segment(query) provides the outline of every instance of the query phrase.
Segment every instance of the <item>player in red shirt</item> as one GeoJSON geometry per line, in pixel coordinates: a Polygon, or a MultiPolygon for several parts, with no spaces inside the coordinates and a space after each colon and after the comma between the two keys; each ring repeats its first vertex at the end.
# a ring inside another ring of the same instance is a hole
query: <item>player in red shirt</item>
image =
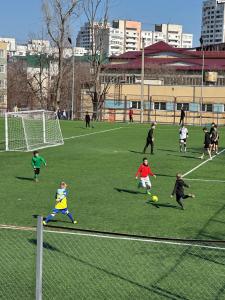
{"type": "Polygon", "coordinates": [[[150,188],[151,190],[151,182],[149,176],[149,175],[154,177],[155,179],[156,177],[157,176],[153,173],[152,172],[148,164],[148,162],[147,158],[143,158],[143,162],[140,166],[136,174],[136,178],[137,180],[140,176],[139,188],[140,187],[146,188],[147,194],[150,195],[151,195],[150,188]]]}

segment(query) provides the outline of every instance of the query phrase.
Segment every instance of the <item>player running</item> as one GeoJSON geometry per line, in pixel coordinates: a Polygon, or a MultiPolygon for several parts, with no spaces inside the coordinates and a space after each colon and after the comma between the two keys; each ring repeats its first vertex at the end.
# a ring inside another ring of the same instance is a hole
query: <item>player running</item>
{"type": "Polygon", "coordinates": [[[34,181],[36,182],[40,181],[38,179],[38,177],[40,173],[40,169],[42,164],[45,164],[43,165],[47,166],[47,164],[45,160],[42,156],[40,156],[38,151],[34,151],[33,154],[32,160],[32,164],[34,172],[34,181]]]}
{"type": "Polygon", "coordinates": [[[56,198],[55,208],[53,209],[51,214],[49,214],[46,218],[44,222],[43,220],[43,225],[47,225],[48,222],[54,218],[56,214],[61,213],[64,215],[67,215],[73,224],[76,224],[77,222],[69,211],[67,205],[67,196],[68,194],[67,185],[66,183],[62,181],[60,184],[60,188],[57,189],[56,195],[55,199],[56,198]]]}
{"type": "Polygon", "coordinates": [[[200,157],[200,159],[204,159],[204,158],[206,152],[209,156],[210,161],[212,159],[211,154],[211,138],[210,133],[209,133],[207,128],[205,127],[204,126],[203,130],[205,134],[204,143],[204,148],[203,153],[200,157]]]}
{"type": "Polygon", "coordinates": [[[184,199],[191,198],[195,198],[195,196],[194,194],[190,194],[186,195],[184,193],[184,187],[185,187],[189,188],[190,186],[185,183],[182,178],[182,174],[178,173],[176,176],[176,182],[173,191],[171,195],[171,199],[175,194],[176,196],[176,200],[179,205],[183,211],[184,209],[183,203],[182,203],[184,199]]]}
{"type": "Polygon", "coordinates": [[[156,124],[154,123],[152,123],[151,128],[148,133],[147,139],[146,140],[146,144],[143,151],[143,153],[144,155],[149,145],[151,146],[151,154],[154,154],[154,131],[156,127],[156,124]]]}
{"type": "Polygon", "coordinates": [[[188,130],[183,124],[179,131],[179,138],[180,152],[184,152],[182,151],[186,152],[187,150],[187,145],[186,147],[187,143],[188,134],[188,130]]]}
{"type": "Polygon", "coordinates": [[[154,177],[155,179],[156,177],[156,175],[152,173],[151,168],[149,167],[147,158],[143,158],[143,162],[140,166],[136,174],[136,178],[137,180],[140,176],[140,180],[138,186],[138,187],[142,187],[145,188],[148,195],[151,195],[151,191],[150,193],[151,187],[151,182],[149,176],[149,175],[154,177]]]}

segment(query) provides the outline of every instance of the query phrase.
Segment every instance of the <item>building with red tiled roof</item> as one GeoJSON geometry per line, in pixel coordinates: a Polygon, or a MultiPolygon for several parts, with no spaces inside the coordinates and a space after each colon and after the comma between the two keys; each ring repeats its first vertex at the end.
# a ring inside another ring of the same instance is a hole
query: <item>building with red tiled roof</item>
{"type": "MultiPolygon", "coordinates": [[[[205,84],[225,85],[225,51],[196,51],[196,49],[175,48],[163,42],[159,42],[144,49],[145,63],[145,79],[152,80],[161,80],[162,84],[173,84],[196,85],[201,85],[202,79],[202,71],[206,72],[213,72],[216,74],[217,80],[212,82],[206,81],[205,84]]],[[[104,72],[105,76],[119,76],[123,77],[125,81],[140,77],[142,61],[142,51],[131,51],[116,57],[110,57],[109,64],[104,66],[104,72]]]]}

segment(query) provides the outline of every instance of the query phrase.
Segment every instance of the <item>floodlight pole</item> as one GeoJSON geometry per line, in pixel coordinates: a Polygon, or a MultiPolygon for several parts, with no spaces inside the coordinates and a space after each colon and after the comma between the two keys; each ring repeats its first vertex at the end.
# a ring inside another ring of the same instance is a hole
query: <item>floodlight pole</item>
{"type": "MultiPolygon", "coordinates": [[[[71,46],[72,52],[72,83],[71,100],[71,120],[73,120],[74,114],[74,106],[75,90],[74,92],[75,86],[75,56],[74,49],[72,41],[72,40],[69,36],[68,40],[71,46]]],[[[75,109],[76,111],[76,106],[75,109]]]]}
{"type": "Polygon", "coordinates": [[[200,39],[202,54],[202,64],[201,81],[201,95],[200,99],[201,97],[200,106],[200,124],[202,127],[202,116],[203,100],[203,95],[204,79],[204,74],[205,64],[205,60],[204,45],[202,37],[200,39]]]}
{"type": "Polygon", "coordinates": [[[141,73],[141,123],[143,123],[144,119],[144,79],[145,71],[144,50],[144,37],[142,40],[142,56],[141,73]]]}

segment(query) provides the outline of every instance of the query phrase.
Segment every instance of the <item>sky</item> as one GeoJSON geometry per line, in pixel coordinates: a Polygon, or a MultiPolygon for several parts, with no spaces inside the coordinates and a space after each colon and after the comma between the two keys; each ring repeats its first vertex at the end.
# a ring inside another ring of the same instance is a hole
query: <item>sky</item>
{"type": "MultiPolygon", "coordinates": [[[[141,21],[145,30],[151,30],[154,24],[161,23],[174,23],[183,25],[184,32],[194,34],[194,45],[197,46],[199,42],[201,23],[201,8],[203,0],[111,0],[109,15],[110,19],[127,19],[141,21]]],[[[44,28],[41,7],[42,0],[9,0],[11,1],[1,0],[0,11],[0,37],[15,37],[18,43],[25,43],[29,38],[40,36],[43,29],[44,28]]],[[[73,34],[75,35],[79,28],[85,20],[85,16],[81,16],[74,24],[75,29],[73,34]]]]}

